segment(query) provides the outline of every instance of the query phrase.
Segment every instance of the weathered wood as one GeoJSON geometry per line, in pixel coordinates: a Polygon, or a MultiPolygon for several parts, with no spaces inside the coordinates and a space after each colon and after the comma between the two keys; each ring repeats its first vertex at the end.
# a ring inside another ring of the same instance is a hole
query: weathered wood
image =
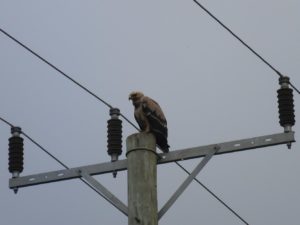
{"type": "Polygon", "coordinates": [[[128,170],[128,225],[158,225],[158,220],[157,213],[158,209],[157,204],[157,164],[156,143],[154,136],[149,133],[139,133],[131,135],[127,139],[127,148],[128,170]]]}

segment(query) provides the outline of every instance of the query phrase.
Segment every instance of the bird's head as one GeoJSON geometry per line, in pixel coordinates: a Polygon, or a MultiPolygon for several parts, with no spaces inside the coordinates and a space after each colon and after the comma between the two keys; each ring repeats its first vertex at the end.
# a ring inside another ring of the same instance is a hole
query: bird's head
{"type": "Polygon", "coordinates": [[[129,96],[129,100],[132,100],[132,102],[134,105],[139,102],[144,95],[142,92],[134,91],[135,92],[131,92],[129,96]]]}

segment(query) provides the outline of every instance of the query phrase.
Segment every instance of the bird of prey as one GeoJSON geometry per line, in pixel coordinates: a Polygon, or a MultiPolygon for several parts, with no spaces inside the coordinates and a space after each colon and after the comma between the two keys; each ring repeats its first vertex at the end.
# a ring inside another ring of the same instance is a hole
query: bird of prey
{"type": "Polygon", "coordinates": [[[161,108],[157,102],[140,92],[132,92],[129,96],[129,100],[132,100],[134,107],[134,116],[142,132],[149,132],[153,133],[156,139],[156,143],[159,148],[164,152],[169,152],[169,147],[167,137],[168,139],[168,133],[167,122],[163,112],[161,108]]]}

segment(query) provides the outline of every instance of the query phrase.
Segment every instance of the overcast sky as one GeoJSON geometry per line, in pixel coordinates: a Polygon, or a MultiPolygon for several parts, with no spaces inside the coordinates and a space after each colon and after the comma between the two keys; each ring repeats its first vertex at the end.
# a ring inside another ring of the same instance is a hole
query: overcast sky
{"type": "MultiPolygon", "coordinates": [[[[32,0],[22,1],[0,0],[0,27],[37,52],[82,84],[120,110],[133,122],[133,107],[128,100],[128,94],[134,90],[140,90],[160,103],[168,120],[170,145],[173,150],[283,132],[278,122],[277,103],[278,76],[213,20],[191,0],[164,0],[142,1],[133,0],[45,1],[32,0]]],[[[110,161],[106,151],[106,122],[109,118],[109,108],[79,88],[1,33],[0,34],[0,104],[0,116],[17,125],[44,147],[70,167],[74,167],[110,161]]],[[[300,196],[299,163],[299,143],[294,143],[291,151],[284,145],[218,156],[214,157],[197,177],[252,225],[299,225],[300,196]]],[[[62,224],[83,225],[107,224],[122,225],[127,224],[127,218],[79,180],[73,180],[19,189],[17,196],[8,187],[8,181],[11,176],[8,171],[8,140],[11,130],[6,124],[0,123],[0,205],[1,225],[47,225],[62,224]]],[[[296,0],[227,0],[200,0],[204,5],[282,73],[291,77],[291,81],[300,89],[299,63],[300,59],[300,1],[296,0]]],[[[237,225],[244,224],[194,181],[161,220],[159,225],[200,225],[237,225]]],[[[173,163],[158,167],[158,196],[160,209],[186,177],[185,173],[173,163]]],[[[25,138],[25,168],[22,176],[61,169],[61,166],[25,138]]],[[[127,203],[127,172],[120,172],[114,180],[110,174],[95,177],[123,201],[127,203]]],[[[137,131],[123,120],[123,160],[126,137],[137,131]]],[[[191,171],[201,159],[187,161],[182,164],[191,171]]],[[[300,117],[299,96],[295,92],[296,119],[300,117]]],[[[297,123],[294,129],[297,141],[299,136],[297,123]]]]}

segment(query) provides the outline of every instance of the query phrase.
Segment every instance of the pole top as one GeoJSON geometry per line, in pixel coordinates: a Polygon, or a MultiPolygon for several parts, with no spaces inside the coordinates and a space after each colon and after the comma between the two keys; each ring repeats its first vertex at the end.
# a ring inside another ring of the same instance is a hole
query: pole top
{"type": "Polygon", "coordinates": [[[126,155],[133,151],[144,150],[151,151],[155,153],[156,155],[156,141],[155,137],[152,133],[142,132],[140,133],[135,133],[127,137],[126,143],[127,147],[127,151],[126,155]]]}

